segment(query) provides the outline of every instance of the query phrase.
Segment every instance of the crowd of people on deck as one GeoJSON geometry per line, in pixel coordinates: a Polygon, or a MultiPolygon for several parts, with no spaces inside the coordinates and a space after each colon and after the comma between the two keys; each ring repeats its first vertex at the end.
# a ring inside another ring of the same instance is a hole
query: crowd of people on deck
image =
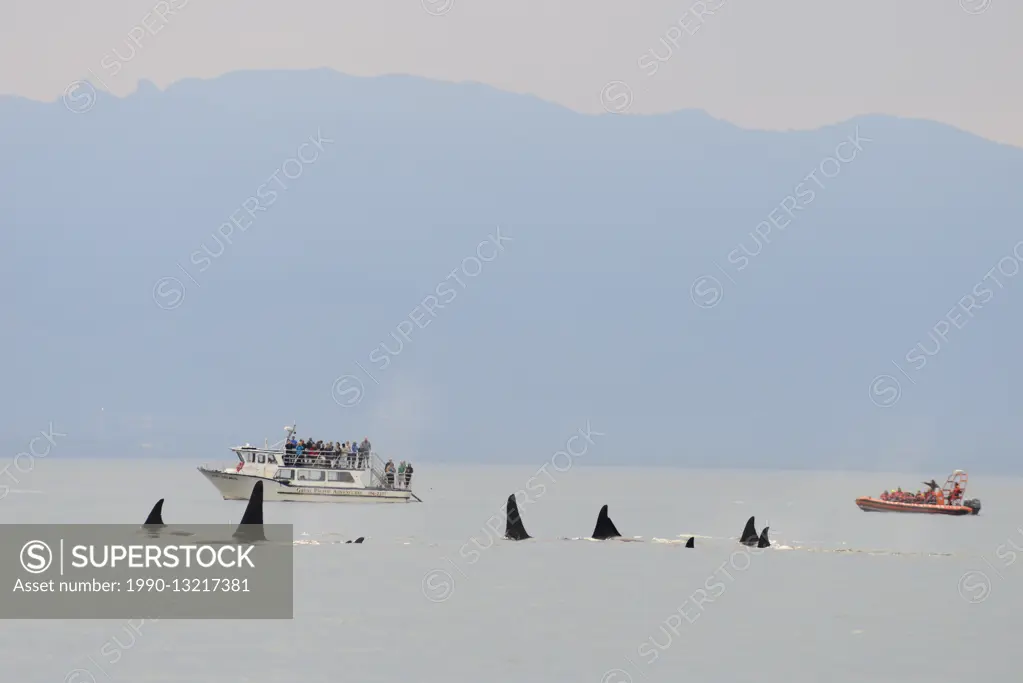
{"type": "Polygon", "coordinates": [[[324,464],[333,467],[346,467],[350,469],[363,469],[368,462],[371,450],[371,444],[367,437],[358,445],[356,441],[340,442],[329,442],[325,443],[321,440],[303,439],[297,440],[293,437],[285,443],[285,454],[284,458],[286,466],[293,466],[297,464],[324,464]]]}
{"type": "Polygon", "coordinates": [[[900,488],[890,491],[881,492],[880,500],[888,502],[937,505],[960,505],[964,493],[957,482],[946,500],[943,491],[935,484],[927,491],[919,490],[915,493],[905,492],[900,488]]]}
{"type": "MultiPolygon", "coordinates": [[[[296,440],[293,436],[285,443],[284,466],[306,465],[323,466],[334,468],[363,469],[370,465],[371,444],[367,437],[359,444],[354,441],[325,443],[321,440],[304,439],[296,440]]],[[[409,489],[413,473],[413,465],[409,462],[403,461],[396,467],[392,460],[388,460],[384,467],[384,475],[387,487],[409,489]]]]}

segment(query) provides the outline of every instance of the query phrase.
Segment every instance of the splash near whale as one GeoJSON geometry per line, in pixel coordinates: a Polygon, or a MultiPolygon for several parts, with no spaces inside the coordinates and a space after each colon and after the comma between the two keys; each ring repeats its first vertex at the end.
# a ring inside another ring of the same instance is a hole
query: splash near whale
{"type": "Polygon", "coordinates": [[[591,538],[601,540],[620,537],[621,535],[608,515],[608,507],[605,503],[602,507],[599,512],[595,528],[591,538]]]}
{"type": "Polygon", "coordinates": [[[515,494],[508,496],[506,514],[506,529],[505,538],[509,540],[519,541],[531,538],[524,527],[517,504],[515,494]]]}

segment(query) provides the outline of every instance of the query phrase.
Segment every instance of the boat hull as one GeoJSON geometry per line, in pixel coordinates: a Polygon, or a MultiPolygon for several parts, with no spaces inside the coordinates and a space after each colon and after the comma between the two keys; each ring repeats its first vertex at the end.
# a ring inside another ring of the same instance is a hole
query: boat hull
{"type": "Polygon", "coordinates": [[[863,511],[895,512],[923,514],[932,514],[952,516],[963,516],[979,514],[979,509],[963,506],[901,503],[868,497],[861,497],[856,499],[857,506],[863,511]]]}
{"type": "Polygon", "coordinates": [[[285,501],[337,503],[346,502],[398,503],[408,503],[412,497],[409,490],[393,489],[343,488],[309,485],[299,485],[285,483],[275,479],[201,467],[198,470],[215,486],[225,500],[248,500],[257,481],[263,481],[263,502],[285,501]]]}

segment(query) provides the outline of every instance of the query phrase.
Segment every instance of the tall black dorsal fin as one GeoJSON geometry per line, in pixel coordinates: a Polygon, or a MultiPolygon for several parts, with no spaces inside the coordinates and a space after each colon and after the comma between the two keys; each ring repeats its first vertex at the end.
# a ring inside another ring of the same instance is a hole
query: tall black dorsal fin
{"type": "Polygon", "coordinates": [[[144,526],[165,526],[162,517],[162,507],[165,499],[159,499],[152,509],[143,525],[144,526]]]}
{"type": "Polygon", "coordinates": [[[687,548],[693,548],[695,547],[694,540],[695,542],[695,537],[690,537],[686,543],[685,546],[687,548]]]}
{"type": "Polygon", "coordinates": [[[621,536],[614,524],[608,515],[608,507],[605,503],[600,510],[592,538],[602,540],[621,536]]]}
{"type": "Polygon", "coordinates": [[[751,516],[747,522],[740,538],[740,543],[747,545],[755,545],[758,541],[758,535],[755,529],[753,516],[751,516]]]}
{"type": "Polygon", "coordinates": [[[251,495],[239,526],[234,535],[235,539],[243,542],[266,541],[263,529],[263,512],[262,508],[263,498],[263,481],[257,481],[253,488],[251,495]]]}
{"type": "Polygon", "coordinates": [[[757,544],[757,548],[763,548],[770,547],[770,542],[768,538],[768,529],[770,528],[765,526],[762,531],[759,537],[757,544]]]}
{"type": "Polygon", "coordinates": [[[506,530],[505,539],[518,541],[532,538],[525,530],[517,505],[515,494],[508,496],[506,515],[506,530]]]}

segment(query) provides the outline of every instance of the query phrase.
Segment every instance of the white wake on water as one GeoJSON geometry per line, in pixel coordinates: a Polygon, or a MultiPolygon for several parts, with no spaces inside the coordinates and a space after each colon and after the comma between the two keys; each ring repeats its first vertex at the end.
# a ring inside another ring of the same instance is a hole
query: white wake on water
{"type": "MultiPolygon", "coordinates": [[[[849,548],[830,548],[806,544],[802,541],[792,541],[793,546],[777,540],[764,550],[841,554],[863,554],[875,556],[940,557],[955,557],[955,553],[939,552],[904,551],[884,549],[849,548]]],[[[690,537],[700,540],[733,543],[741,548],[736,537],[719,537],[688,533],[680,534],[678,538],[666,538],[652,537],[649,542],[653,544],[676,546],[684,546],[690,537]]],[[[508,543],[517,543],[567,541],[584,541],[600,543],[616,541],[630,543],[636,542],[641,543],[646,542],[642,536],[632,536],[601,540],[590,537],[564,537],[545,539],[532,538],[525,541],[512,541],[502,538],[497,540],[508,543]]],[[[335,540],[319,541],[311,538],[295,540],[292,545],[313,546],[347,544],[347,540],[335,540]]],[[[383,542],[395,542],[404,545],[418,544],[420,540],[407,538],[401,539],[391,539],[383,542]]],[[[325,532],[318,535],[340,537],[340,532],[325,532]]],[[[436,542],[424,542],[430,546],[437,546],[436,542]]],[[[310,536],[309,532],[302,532],[299,536],[310,536]]],[[[697,544],[694,549],[701,549],[701,545],[697,544]]],[[[847,542],[840,541],[843,546],[847,542]]]]}

